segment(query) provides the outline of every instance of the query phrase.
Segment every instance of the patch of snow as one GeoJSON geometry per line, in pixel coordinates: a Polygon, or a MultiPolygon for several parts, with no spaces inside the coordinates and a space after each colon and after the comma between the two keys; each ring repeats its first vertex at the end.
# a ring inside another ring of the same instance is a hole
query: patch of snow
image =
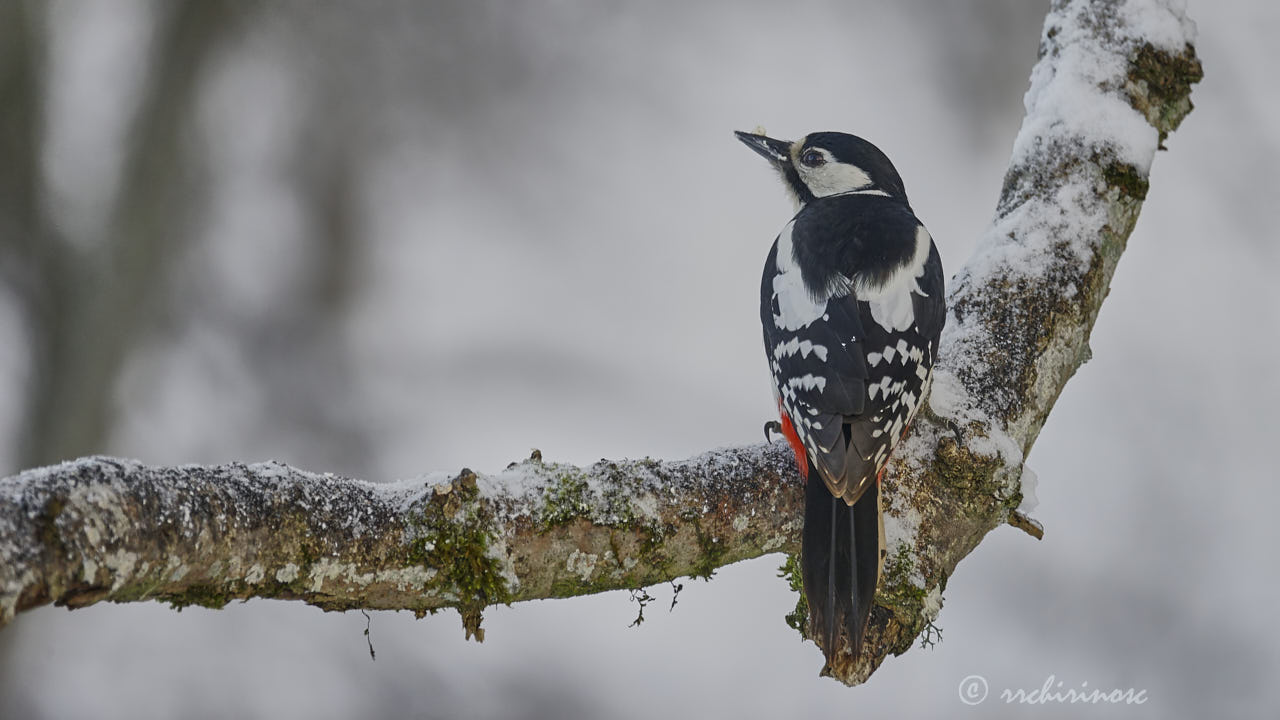
{"type": "Polygon", "coordinates": [[[1119,14],[1125,24],[1134,29],[1134,34],[1150,42],[1157,47],[1173,53],[1180,53],[1187,44],[1194,44],[1198,34],[1197,25],[1187,16],[1186,9],[1187,5],[1186,0],[1130,0],[1119,7],[1119,14]]]}
{"type": "MultiPolygon", "coordinates": [[[[1011,167],[1029,172],[1044,165],[1045,154],[1068,152],[1082,158],[1098,157],[1101,164],[1124,163],[1146,174],[1156,152],[1159,133],[1128,103],[1124,88],[1128,81],[1129,57],[1137,43],[1148,42],[1177,53],[1194,40],[1195,26],[1186,16],[1183,0],[1132,0],[1104,10],[1072,2],[1049,12],[1042,41],[1054,57],[1036,64],[1025,96],[1026,116],[1012,148],[1011,167]]],[[[1111,202],[1097,191],[1101,181],[1101,167],[1086,168],[1065,179],[1020,178],[1035,189],[1051,191],[1049,198],[1035,192],[1002,209],[962,271],[952,281],[952,298],[995,285],[1034,284],[1061,274],[1064,259],[1086,269],[1094,256],[1103,231],[1111,223],[1111,202]],[[1053,183],[1048,188],[1034,188],[1035,183],[1053,183]]],[[[935,413],[962,426],[976,420],[991,429],[993,426],[978,399],[969,396],[958,378],[987,370],[984,358],[1002,353],[1001,339],[972,315],[964,319],[949,316],[941,344],[930,404],[935,413]]],[[[1021,441],[1026,440],[1032,421],[1010,417],[1009,435],[992,431],[987,438],[965,439],[970,450],[1000,456],[1013,468],[1021,461],[1021,441]]],[[[1071,357],[1043,357],[1037,366],[1049,372],[1072,361],[1071,357]]],[[[1072,297],[1081,289],[1066,281],[1060,291],[1072,297]]]]}
{"type": "Polygon", "coordinates": [[[657,520],[661,518],[658,511],[658,498],[652,494],[642,494],[631,498],[631,506],[633,511],[638,515],[644,518],[652,520],[657,520]]]}
{"type": "Polygon", "coordinates": [[[546,486],[545,473],[538,463],[530,462],[526,463],[518,463],[494,474],[477,474],[477,487],[484,496],[492,498],[502,497],[515,499],[539,496],[543,493],[546,486]]]}
{"type": "Polygon", "coordinates": [[[1094,8],[1075,3],[1052,11],[1046,16],[1044,42],[1051,43],[1058,53],[1053,62],[1039,62],[1032,71],[1030,87],[1023,98],[1027,113],[1015,143],[1011,165],[1016,166],[1035,160],[1045,141],[1054,138],[1079,139],[1113,149],[1118,158],[1147,173],[1156,148],[1157,133],[1119,92],[1127,80],[1128,56],[1135,43],[1147,42],[1176,54],[1195,41],[1196,27],[1185,15],[1185,0],[1131,0],[1118,4],[1115,18],[1108,18],[1094,8]],[[1098,23],[1105,23],[1120,38],[1113,38],[1095,28],[1098,23]],[[1046,36],[1051,29],[1055,37],[1046,36]]]}
{"type": "Polygon", "coordinates": [[[933,374],[933,379],[928,401],[930,407],[934,414],[940,417],[955,419],[962,418],[967,412],[971,412],[972,404],[967,392],[954,374],[944,368],[936,368],[933,374]]]}
{"type": "Polygon", "coordinates": [[[1036,492],[1038,484],[1038,476],[1031,468],[1024,464],[1022,470],[1020,481],[1022,496],[1022,500],[1016,511],[1028,516],[1039,504],[1036,492]]]}
{"type": "Polygon", "coordinates": [[[942,607],[942,596],[940,586],[934,586],[926,595],[923,603],[922,614],[926,621],[930,622],[935,621],[942,607]]]}
{"type": "MultiPolygon", "coordinates": [[[[884,519],[886,547],[890,557],[895,556],[901,547],[906,547],[911,557],[916,557],[915,549],[921,518],[920,514],[913,509],[908,509],[900,515],[896,516],[886,513],[884,519]]],[[[924,587],[925,579],[921,570],[913,565],[911,572],[907,574],[908,581],[915,586],[924,587]]]]}

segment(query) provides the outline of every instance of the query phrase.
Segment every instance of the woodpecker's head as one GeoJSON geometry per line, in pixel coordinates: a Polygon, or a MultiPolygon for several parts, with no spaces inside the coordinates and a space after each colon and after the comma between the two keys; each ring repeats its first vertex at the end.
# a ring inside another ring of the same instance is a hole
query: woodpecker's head
{"type": "Polygon", "coordinates": [[[906,201],[906,195],[901,178],[887,156],[871,143],[857,136],[836,132],[811,133],[794,142],[773,139],[763,135],[734,131],[737,138],[766,159],[782,174],[785,185],[799,207],[819,197],[855,192],[881,195],[906,201]]]}

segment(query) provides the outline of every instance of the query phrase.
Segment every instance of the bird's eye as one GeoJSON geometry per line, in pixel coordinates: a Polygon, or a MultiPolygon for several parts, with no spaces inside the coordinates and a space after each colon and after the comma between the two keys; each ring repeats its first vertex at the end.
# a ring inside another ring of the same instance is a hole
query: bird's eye
{"type": "Polygon", "coordinates": [[[800,159],[802,164],[808,167],[818,167],[826,162],[824,155],[816,149],[809,149],[804,152],[800,159]]]}

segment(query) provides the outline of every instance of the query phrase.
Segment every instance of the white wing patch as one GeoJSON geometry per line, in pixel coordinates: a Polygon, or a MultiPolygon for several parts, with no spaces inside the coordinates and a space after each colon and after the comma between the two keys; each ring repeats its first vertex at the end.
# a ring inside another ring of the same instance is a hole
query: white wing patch
{"type": "Polygon", "coordinates": [[[853,282],[854,293],[859,299],[867,302],[873,319],[888,332],[901,332],[907,330],[915,321],[912,294],[928,297],[920,287],[918,281],[924,275],[924,267],[928,259],[932,242],[931,237],[923,226],[918,226],[916,234],[916,248],[911,260],[892,274],[884,284],[878,286],[869,284],[864,278],[856,277],[853,282]]]}
{"type": "Polygon", "coordinates": [[[792,240],[793,220],[784,227],[777,240],[776,264],[777,273],[773,277],[773,292],[778,301],[779,314],[774,315],[774,323],[778,328],[788,331],[795,331],[805,327],[824,316],[831,294],[815,297],[808,290],[803,281],[801,272],[794,260],[794,249],[792,240]]]}

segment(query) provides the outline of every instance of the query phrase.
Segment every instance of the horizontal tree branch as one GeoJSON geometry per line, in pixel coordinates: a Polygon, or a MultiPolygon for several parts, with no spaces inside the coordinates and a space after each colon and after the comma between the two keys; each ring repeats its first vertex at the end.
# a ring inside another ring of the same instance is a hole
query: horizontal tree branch
{"type": "Polygon", "coordinates": [[[687,575],[707,575],[722,565],[771,552],[795,552],[802,515],[794,462],[783,448],[763,445],[712,452],[683,462],[603,461],[586,468],[542,462],[539,453],[492,476],[468,471],[385,485],[310,473],[279,464],[161,467],[97,456],[0,479],[0,624],[9,622],[17,612],[50,602],[74,608],[102,601],[164,600],[176,605],[220,607],[233,599],[255,597],[298,599],[326,609],[407,609],[420,613],[457,606],[469,634],[478,633],[481,609],[490,604],[640,587],[687,575]]]}
{"type": "MultiPolygon", "coordinates": [[[[236,597],[296,598],[329,609],[458,607],[468,632],[478,633],[481,610],[488,604],[643,586],[771,552],[796,552],[803,494],[785,443],[718,450],[682,462],[603,461],[585,469],[542,462],[538,455],[493,476],[462,473],[385,485],[312,474],[279,465],[159,468],[95,457],[0,480],[0,624],[24,609],[51,602],[77,607],[104,600],[123,602],[151,598],[217,607],[236,597]]],[[[1022,463],[1064,385],[1089,354],[1088,337],[1148,188],[1148,171],[1156,150],[1190,110],[1190,86],[1201,78],[1190,21],[1168,0],[1055,0],[1046,21],[1027,106],[992,228],[950,286],[948,318],[930,402],[895,455],[885,485],[887,560],[862,657],[838,656],[829,671],[846,684],[862,682],[889,653],[901,654],[937,615],[947,577],[989,531],[1010,520],[1032,532],[1040,528],[1018,509],[1030,493],[1022,463]]]]}

